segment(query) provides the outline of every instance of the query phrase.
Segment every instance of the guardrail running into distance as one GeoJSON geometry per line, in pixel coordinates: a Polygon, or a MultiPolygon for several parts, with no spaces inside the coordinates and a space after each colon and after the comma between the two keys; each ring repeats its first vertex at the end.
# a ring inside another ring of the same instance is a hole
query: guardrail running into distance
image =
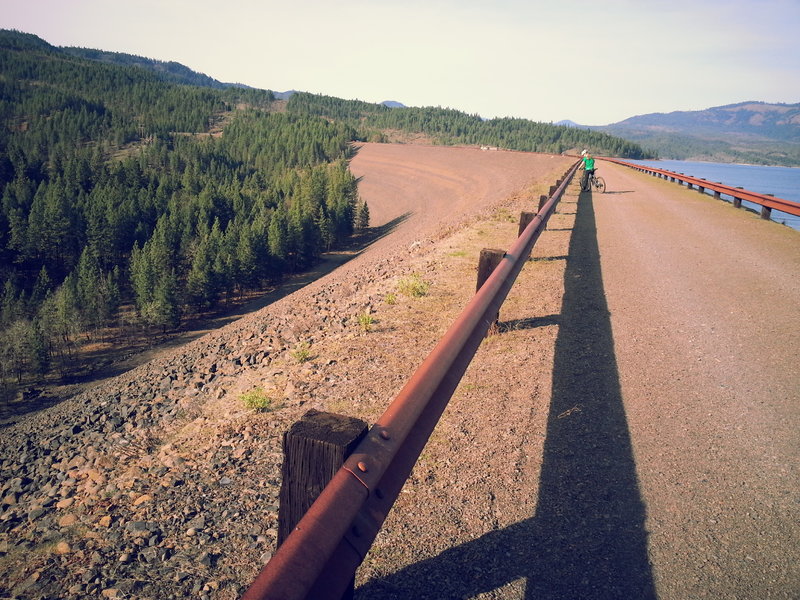
{"type": "Polygon", "coordinates": [[[340,599],[352,584],[356,569],[362,562],[445,408],[490,326],[495,322],[499,310],[577,168],[576,162],[550,191],[550,197],[542,196],[543,205],[436,346],[323,490],[262,570],[243,596],[243,600],[284,599],[340,599]]]}
{"type": "Polygon", "coordinates": [[[665,170],[627,162],[617,159],[603,157],[602,160],[622,165],[658,177],[682,184],[686,184],[689,190],[696,186],[699,192],[704,193],[706,189],[713,191],[715,198],[720,199],[722,194],[730,196],[735,207],[740,208],[743,200],[748,201],[761,206],[761,218],[769,220],[773,209],[795,216],[800,216],[800,203],[776,197],[718,183],[665,170]]]}

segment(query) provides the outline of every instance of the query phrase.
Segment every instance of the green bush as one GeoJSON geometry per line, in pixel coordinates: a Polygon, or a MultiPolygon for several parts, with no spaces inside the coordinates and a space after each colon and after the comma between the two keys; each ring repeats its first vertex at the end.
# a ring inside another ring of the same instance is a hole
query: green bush
{"type": "Polygon", "coordinates": [[[421,297],[427,295],[429,287],[429,284],[422,280],[421,276],[416,273],[403,278],[398,283],[398,291],[403,294],[410,297],[421,297]]]}
{"type": "Polygon", "coordinates": [[[368,311],[364,311],[358,315],[358,323],[360,328],[364,333],[368,333],[371,329],[374,323],[374,319],[368,311]]]}
{"type": "Polygon", "coordinates": [[[241,400],[245,407],[249,409],[261,412],[270,410],[272,406],[273,400],[268,396],[263,388],[259,387],[256,387],[241,395],[241,400]]]}
{"type": "Polygon", "coordinates": [[[300,363],[306,362],[311,359],[311,345],[307,342],[302,342],[297,345],[294,351],[291,352],[291,355],[300,363]]]}

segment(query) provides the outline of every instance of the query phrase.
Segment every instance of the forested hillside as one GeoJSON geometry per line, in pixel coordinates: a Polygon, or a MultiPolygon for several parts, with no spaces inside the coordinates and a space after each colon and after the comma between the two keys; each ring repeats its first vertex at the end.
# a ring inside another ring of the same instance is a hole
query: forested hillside
{"type": "Polygon", "coordinates": [[[3,381],[21,380],[26,374],[69,373],[77,341],[97,336],[107,325],[118,324],[120,303],[131,302],[136,306],[138,324],[160,329],[176,327],[185,313],[207,309],[225,298],[309,266],[319,254],[352,232],[357,199],[356,184],[345,162],[354,133],[347,125],[313,117],[270,113],[271,92],[231,88],[223,90],[172,84],[137,66],[124,67],[79,58],[48,45],[34,36],[0,31],[0,332],[0,362],[3,381]],[[223,135],[208,135],[210,125],[225,123],[223,135]]]}
{"type": "Polygon", "coordinates": [[[186,315],[196,315],[293,272],[306,269],[325,251],[368,223],[368,208],[358,201],[356,181],[347,167],[353,140],[384,139],[387,130],[422,134],[440,144],[489,145],[509,149],[558,153],[587,146],[597,153],[637,158],[647,156],[640,147],[609,135],[516,119],[485,120],[453,110],[434,108],[397,108],[302,93],[293,94],[286,112],[273,110],[275,96],[269,91],[221,85],[180,65],[96,50],[55,47],[33,35],[0,29],[0,384],[73,371],[78,343],[99,339],[113,327],[117,331],[174,329],[186,315]],[[135,318],[129,318],[121,306],[135,306],[135,318]]]}
{"type": "Polygon", "coordinates": [[[156,73],[161,79],[174,83],[208,87],[223,89],[233,85],[220,82],[202,73],[198,73],[179,63],[172,61],[168,62],[155,60],[135,55],[86,48],[66,47],[61,49],[65,52],[77,57],[123,66],[136,66],[156,73]]]}
{"type": "Polygon", "coordinates": [[[656,157],[637,144],[601,132],[542,123],[519,118],[499,118],[487,120],[452,109],[434,108],[395,107],[298,92],[288,101],[289,113],[301,115],[316,115],[346,122],[358,130],[361,140],[383,141],[385,129],[427,134],[438,144],[486,145],[513,150],[556,153],[589,147],[595,154],[636,159],[656,157]]]}

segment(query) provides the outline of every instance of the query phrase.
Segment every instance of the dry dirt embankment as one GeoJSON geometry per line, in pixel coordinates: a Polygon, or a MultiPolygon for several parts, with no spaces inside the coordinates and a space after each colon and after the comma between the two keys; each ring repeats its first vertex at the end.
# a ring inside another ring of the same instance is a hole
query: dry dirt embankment
{"type": "MultiPolygon", "coordinates": [[[[0,597],[235,598],[274,550],[282,432],[308,408],[341,412],[374,421],[473,293],[477,252],[482,246],[508,247],[515,236],[519,211],[530,207],[566,168],[570,159],[525,153],[483,152],[475,149],[365,145],[351,164],[372,212],[373,224],[386,234],[336,272],[249,316],[2,431],[0,443],[0,597]],[[272,411],[257,413],[244,408],[239,395],[258,386],[274,401],[272,411]],[[411,299],[398,292],[398,278],[417,272],[430,287],[427,296],[411,299]],[[367,312],[373,320],[368,333],[359,324],[358,315],[367,312]]],[[[506,426],[512,410],[539,415],[538,410],[513,399],[532,394],[520,380],[548,363],[547,347],[557,314],[570,214],[555,216],[552,231],[542,238],[538,252],[551,259],[532,263],[525,276],[541,272],[549,283],[538,293],[511,296],[507,309],[513,332],[490,342],[492,372],[513,365],[514,376],[503,379],[506,399],[500,412],[484,376],[466,380],[460,395],[487,409],[497,429],[488,428],[483,415],[463,409],[463,424],[445,423],[431,449],[437,454],[424,457],[405,498],[412,497],[418,482],[439,479],[434,491],[453,483],[464,503],[484,507],[474,515],[473,536],[496,523],[514,522],[515,515],[498,512],[496,501],[507,492],[498,489],[488,498],[481,472],[459,472],[465,443],[478,461],[495,454],[491,448],[519,434],[539,443],[541,431],[514,432],[506,426]],[[446,449],[448,472],[428,472],[446,449]],[[524,335],[531,328],[542,328],[542,342],[524,335]],[[526,361],[515,364],[521,350],[526,361]]],[[[378,551],[359,577],[391,572],[407,563],[393,553],[413,552],[379,540],[378,551]]],[[[424,535],[416,551],[430,556],[461,538],[442,530],[442,535],[424,535]]],[[[538,468],[521,454],[503,468],[532,478],[538,468]]],[[[543,395],[532,392],[538,404],[547,399],[548,382],[537,381],[543,395]]],[[[424,516],[406,533],[428,530],[424,516]]],[[[448,496],[432,511],[454,510],[448,496]]],[[[398,519],[413,516],[400,507],[398,519]]]]}

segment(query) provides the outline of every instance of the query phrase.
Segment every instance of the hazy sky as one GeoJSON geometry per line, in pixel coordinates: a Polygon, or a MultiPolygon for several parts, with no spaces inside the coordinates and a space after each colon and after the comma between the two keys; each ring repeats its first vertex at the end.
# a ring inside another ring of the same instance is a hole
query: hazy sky
{"type": "Polygon", "coordinates": [[[54,45],[97,48],[180,62],[215,79],[279,91],[293,89],[373,102],[395,100],[410,106],[442,106],[490,117],[513,116],[548,122],[569,119],[587,125],[602,125],[640,114],[700,109],[749,100],[800,103],[800,0],[226,0],[0,0],[0,28],[12,28],[37,35],[54,45]]]}

